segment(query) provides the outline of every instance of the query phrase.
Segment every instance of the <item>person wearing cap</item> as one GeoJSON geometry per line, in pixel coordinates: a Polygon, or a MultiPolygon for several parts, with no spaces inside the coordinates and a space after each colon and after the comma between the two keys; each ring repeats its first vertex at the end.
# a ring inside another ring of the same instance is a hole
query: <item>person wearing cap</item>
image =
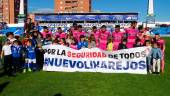
{"type": "Polygon", "coordinates": [[[84,48],[88,48],[88,42],[86,40],[84,35],[81,35],[80,38],[80,42],[79,40],[78,44],[77,48],[78,46],[78,50],[84,48]]]}

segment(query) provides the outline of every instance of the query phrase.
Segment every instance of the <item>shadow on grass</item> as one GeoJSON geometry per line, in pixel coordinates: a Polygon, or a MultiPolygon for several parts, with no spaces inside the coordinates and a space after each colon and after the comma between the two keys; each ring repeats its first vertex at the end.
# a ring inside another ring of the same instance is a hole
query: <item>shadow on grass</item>
{"type": "Polygon", "coordinates": [[[62,94],[58,93],[60,94],[56,94],[53,96],[62,96],[62,94]]]}
{"type": "Polygon", "coordinates": [[[4,73],[2,69],[0,69],[0,78],[6,75],[5,72],[4,73]]]}
{"type": "Polygon", "coordinates": [[[2,66],[0,66],[0,77],[2,77],[6,75],[4,71],[2,66]]]}
{"type": "Polygon", "coordinates": [[[7,82],[0,84],[0,93],[6,88],[4,87],[8,87],[6,86],[11,82],[7,82]]]}

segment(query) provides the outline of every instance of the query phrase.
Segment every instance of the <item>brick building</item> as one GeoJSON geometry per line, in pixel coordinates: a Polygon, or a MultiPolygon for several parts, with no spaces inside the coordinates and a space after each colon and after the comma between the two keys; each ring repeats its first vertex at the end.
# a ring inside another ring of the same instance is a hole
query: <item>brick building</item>
{"type": "MultiPolygon", "coordinates": [[[[18,18],[20,6],[20,0],[0,0],[0,22],[5,22],[10,24],[14,24],[18,22],[18,18]]],[[[27,0],[24,0],[24,8],[25,6],[24,10],[26,16],[27,14],[27,0]]]]}
{"type": "Polygon", "coordinates": [[[54,4],[55,8],[54,10],[55,12],[56,13],[86,13],[91,12],[91,0],[54,0],[55,6],[54,4]]]}

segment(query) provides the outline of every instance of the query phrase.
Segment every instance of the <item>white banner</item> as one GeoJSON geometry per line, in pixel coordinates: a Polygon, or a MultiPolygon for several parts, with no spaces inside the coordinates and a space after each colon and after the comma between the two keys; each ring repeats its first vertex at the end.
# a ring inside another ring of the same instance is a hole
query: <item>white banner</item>
{"type": "Polygon", "coordinates": [[[105,51],[103,51],[97,48],[90,49],[84,48],[86,49],[76,50],[63,46],[59,45],[48,45],[43,47],[45,51],[44,58],[44,63],[43,70],[46,71],[52,71],[71,72],[92,72],[111,73],[123,73],[142,74],[147,74],[147,69],[146,58],[149,54],[151,50],[151,48],[147,47],[143,47],[128,49],[111,52],[105,51]]]}

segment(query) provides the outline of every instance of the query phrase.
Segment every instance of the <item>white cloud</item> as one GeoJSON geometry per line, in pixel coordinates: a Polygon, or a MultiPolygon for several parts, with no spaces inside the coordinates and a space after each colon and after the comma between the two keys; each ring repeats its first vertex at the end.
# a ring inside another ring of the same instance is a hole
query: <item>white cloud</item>
{"type": "Polygon", "coordinates": [[[41,8],[39,9],[37,9],[30,12],[32,13],[54,13],[54,9],[50,8],[41,8]]]}
{"type": "Polygon", "coordinates": [[[92,10],[92,12],[101,13],[103,11],[99,10],[92,10]]]}

